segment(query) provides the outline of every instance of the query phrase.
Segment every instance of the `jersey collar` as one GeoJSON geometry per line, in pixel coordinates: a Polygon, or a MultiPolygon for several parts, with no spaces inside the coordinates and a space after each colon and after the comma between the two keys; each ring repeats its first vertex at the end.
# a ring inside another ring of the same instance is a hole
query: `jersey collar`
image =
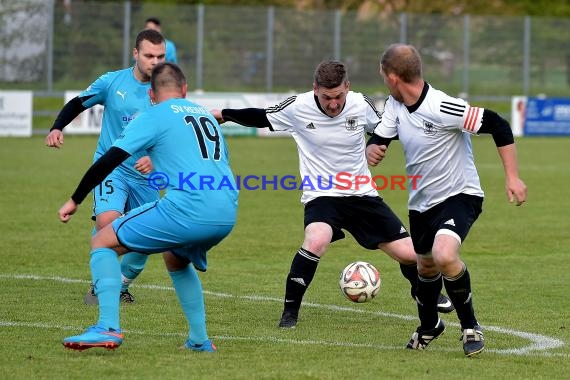
{"type": "Polygon", "coordinates": [[[412,113],[416,111],[421,105],[427,95],[430,86],[429,85],[425,80],[424,82],[424,86],[422,90],[422,92],[417,102],[414,104],[410,106],[406,106],[407,109],[409,113],[412,113]]]}

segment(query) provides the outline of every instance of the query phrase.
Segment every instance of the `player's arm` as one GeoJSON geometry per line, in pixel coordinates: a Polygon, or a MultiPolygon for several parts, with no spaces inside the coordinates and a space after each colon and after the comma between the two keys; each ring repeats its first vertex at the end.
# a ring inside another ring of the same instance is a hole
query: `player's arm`
{"type": "Polygon", "coordinates": [[[59,113],[54,122],[47,137],[46,135],[45,144],[49,147],[59,148],[63,143],[63,129],[70,123],[80,114],[88,108],[84,105],[85,101],[92,97],[92,95],[88,96],[82,97],[75,97],[65,104],[59,113]]]}
{"type": "Polygon", "coordinates": [[[370,166],[375,166],[379,164],[384,158],[388,147],[392,140],[397,138],[388,138],[382,137],[372,132],[372,135],[367,142],[366,147],[366,155],[367,161],[370,166]]]}
{"type": "Polygon", "coordinates": [[[63,205],[59,211],[59,217],[62,222],[67,222],[76,211],[79,204],[86,198],[90,191],[100,183],[117,167],[131,155],[131,154],[117,147],[112,147],[102,156],[87,170],[75,191],[69,200],[63,205]]]}
{"type": "Polygon", "coordinates": [[[504,168],[506,180],[506,188],[507,196],[510,202],[516,201],[517,206],[521,205],[525,202],[527,194],[527,189],[525,184],[519,177],[517,155],[514,139],[511,128],[508,122],[495,112],[484,108],[481,126],[478,131],[479,134],[484,133],[492,135],[504,168]]]}
{"type": "Polygon", "coordinates": [[[371,136],[367,142],[366,146],[375,145],[385,145],[387,148],[393,140],[398,140],[398,136],[397,136],[390,138],[383,137],[378,135],[372,132],[371,136]]]}
{"type": "Polygon", "coordinates": [[[266,128],[266,127],[272,129],[271,123],[269,121],[266,114],[266,110],[262,108],[245,108],[241,109],[231,109],[213,110],[211,111],[213,115],[221,125],[226,121],[231,121],[247,127],[266,128]]]}
{"type": "Polygon", "coordinates": [[[366,100],[376,114],[379,121],[374,128],[372,133],[366,145],[366,158],[369,165],[375,166],[382,161],[385,156],[388,147],[392,140],[399,140],[396,120],[397,118],[394,109],[393,99],[390,95],[385,103],[384,110],[382,114],[377,111],[372,101],[368,99],[366,100]]]}

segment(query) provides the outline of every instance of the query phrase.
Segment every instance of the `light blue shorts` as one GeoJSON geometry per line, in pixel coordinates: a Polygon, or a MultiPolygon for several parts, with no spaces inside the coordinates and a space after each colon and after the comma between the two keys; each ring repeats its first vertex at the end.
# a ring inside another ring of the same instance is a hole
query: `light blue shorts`
{"type": "Polygon", "coordinates": [[[120,243],[130,251],[149,254],[159,253],[170,251],[179,257],[189,260],[199,271],[207,271],[207,251],[222,241],[231,231],[235,224],[206,224],[193,221],[178,209],[168,200],[163,199],[156,202],[152,202],[132,210],[125,215],[113,221],[112,225],[120,243]]]}
{"type": "Polygon", "coordinates": [[[142,179],[138,181],[123,174],[119,170],[114,170],[111,174],[104,179],[93,191],[93,217],[107,211],[116,211],[122,214],[147,203],[159,200],[159,192],[148,185],[148,183],[142,179]]]}

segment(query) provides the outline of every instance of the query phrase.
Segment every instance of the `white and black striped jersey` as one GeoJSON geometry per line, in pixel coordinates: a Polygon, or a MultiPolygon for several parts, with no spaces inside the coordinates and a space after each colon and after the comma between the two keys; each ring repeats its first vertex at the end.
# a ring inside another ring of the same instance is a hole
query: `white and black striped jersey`
{"type": "Polygon", "coordinates": [[[381,118],[371,99],[360,93],[349,91],[346,97],[346,103],[341,113],[335,117],[328,116],[320,108],[312,90],[289,98],[277,105],[266,109],[266,115],[274,131],[289,131],[297,143],[301,180],[313,186],[304,186],[301,201],[304,204],[319,196],[378,196],[378,192],[370,183],[354,185],[355,176],[365,176],[371,178],[365,155],[365,133],[373,131],[381,118]],[[347,186],[347,179],[353,181],[352,185],[347,186]],[[338,181],[340,175],[342,181],[338,181]]]}
{"type": "Polygon", "coordinates": [[[471,106],[462,99],[451,97],[441,91],[435,89],[426,83],[420,99],[415,105],[408,107],[390,97],[387,100],[381,122],[375,129],[375,134],[389,139],[398,135],[403,146],[406,159],[406,169],[408,176],[418,176],[414,187],[410,182],[408,207],[412,210],[423,212],[450,197],[462,193],[484,197],[474,160],[471,141],[471,134],[476,134],[481,126],[484,109],[471,106]]]}

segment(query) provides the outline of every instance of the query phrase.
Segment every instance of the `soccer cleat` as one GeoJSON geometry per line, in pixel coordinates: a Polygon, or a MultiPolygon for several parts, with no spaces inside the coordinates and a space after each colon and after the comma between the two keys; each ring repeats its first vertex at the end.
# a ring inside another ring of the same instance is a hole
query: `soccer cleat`
{"type": "Polygon", "coordinates": [[[298,312],[288,311],[290,310],[284,310],[283,313],[278,325],[278,327],[283,328],[295,328],[297,323],[298,317],[298,312]]]}
{"type": "Polygon", "coordinates": [[[120,329],[118,330],[104,328],[96,325],[90,327],[82,334],[66,338],[63,340],[63,344],[66,348],[74,350],[81,351],[91,348],[98,347],[105,348],[111,350],[118,348],[123,343],[123,335],[120,329]]]}
{"type": "Polygon", "coordinates": [[[484,337],[483,332],[481,326],[477,325],[470,329],[462,329],[462,335],[459,339],[463,341],[463,346],[464,352],[467,357],[471,357],[483,351],[484,347],[484,337]]]}
{"type": "Polygon", "coordinates": [[[455,310],[455,309],[449,298],[443,294],[440,293],[437,303],[437,308],[438,312],[443,313],[450,313],[455,310]]]}
{"type": "Polygon", "coordinates": [[[84,297],[84,303],[88,305],[97,305],[98,303],[98,299],[95,293],[94,286],[94,285],[95,284],[91,283],[87,292],[84,297]]]}
{"type": "MultiPolygon", "coordinates": [[[[90,305],[97,305],[98,303],[98,299],[95,293],[94,289],[94,285],[91,283],[87,293],[85,294],[84,299],[84,303],[90,305]]],[[[120,293],[120,301],[124,303],[134,303],[135,299],[133,295],[128,290],[122,291],[120,293]]]]}
{"type": "Polygon", "coordinates": [[[135,299],[133,295],[128,290],[122,291],[120,293],[120,301],[124,303],[134,303],[135,301],[135,299]]]}
{"type": "Polygon", "coordinates": [[[183,347],[184,349],[188,349],[193,351],[202,352],[208,352],[213,353],[217,351],[217,347],[215,346],[211,340],[207,340],[203,343],[199,345],[197,344],[192,344],[189,338],[185,343],[183,347]]]}
{"type": "Polygon", "coordinates": [[[442,320],[440,318],[434,329],[426,330],[422,330],[420,325],[417,329],[413,334],[409,342],[407,343],[406,348],[410,349],[421,350],[425,349],[429,344],[433,340],[437,339],[443,334],[445,330],[445,326],[442,320]]]}

